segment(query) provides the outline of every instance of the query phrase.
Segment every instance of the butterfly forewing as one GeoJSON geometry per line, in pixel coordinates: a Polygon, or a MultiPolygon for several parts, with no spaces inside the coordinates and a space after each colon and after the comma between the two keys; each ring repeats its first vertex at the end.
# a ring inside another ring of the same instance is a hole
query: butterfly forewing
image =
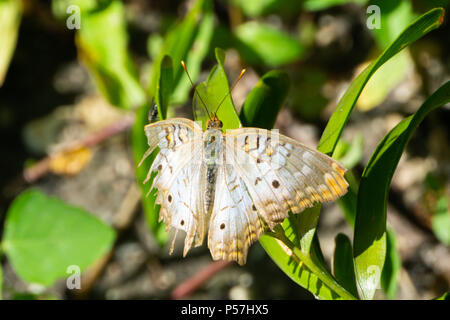
{"type": "Polygon", "coordinates": [[[158,146],[160,150],[149,172],[149,178],[151,172],[157,172],[150,189],[157,188],[158,192],[156,203],[161,205],[159,218],[164,220],[167,228],[175,228],[175,232],[182,230],[186,232],[184,251],[184,256],[193,244],[197,246],[202,244],[206,231],[208,220],[203,208],[204,184],[204,176],[202,172],[203,160],[202,135],[204,131],[194,122],[187,119],[178,118],[158,122],[146,126],[145,131],[148,138],[150,152],[158,146]]]}
{"type": "Polygon", "coordinates": [[[298,213],[307,207],[311,207],[314,202],[324,202],[334,200],[345,193],[348,185],[343,177],[345,169],[334,160],[324,154],[309,148],[292,139],[272,131],[256,128],[242,128],[227,131],[226,138],[226,146],[228,162],[234,163],[238,175],[242,177],[262,219],[271,229],[287,217],[289,209],[294,213],[298,213]]]}

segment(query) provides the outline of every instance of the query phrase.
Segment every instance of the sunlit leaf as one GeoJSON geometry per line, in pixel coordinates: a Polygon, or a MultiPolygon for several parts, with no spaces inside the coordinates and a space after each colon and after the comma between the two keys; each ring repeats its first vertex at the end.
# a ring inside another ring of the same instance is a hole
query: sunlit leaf
{"type": "Polygon", "coordinates": [[[376,148],[364,170],[359,188],[354,238],[354,252],[356,272],[358,284],[364,299],[372,299],[379,283],[386,255],[386,212],[388,191],[392,177],[402,153],[407,143],[415,130],[428,113],[450,101],[450,82],[447,82],[428,98],[415,114],[403,120],[386,135],[376,148]]]}
{"type": "Polygon", "coordinates": [[[236,46],[244,58],[249,62],[258,65],[263,64],[274,67],[293,62],[300,59],[305,52],[305,48],[294,38],[286,32],[269,25],[257,22],[247,22],[236,28],[235,35],[238,40],[236,46]]]}
{"type": "Polygon", "coordinates": [[[36,283],[46,286],[52,285],[57,279],[69,276],[66,269],[70,266],[77,266],[82,270],[91,265],[97,260],[106,254],[112,247],[115,237],[113,229],[103,223],[95,217],[82,209],[68,204],[56,198],[49,197],[36,190],[30,190],[24,192],[14,200],[7,212],[2,247],[14,270],[25,282],[36,283]]]}
{"type": "Polygon", "coordinates": [[[4,0],[0,2],[0,37],[1,41],[0,60],[0,87],[2,86],[12,57],[16,46],[18,32],[22,14],[22,1],[16,0],[4,0]]]}
{"type": "Polygon", "coordinates": [[[440,26],[443,22],[444,12],[443,8],[436,8],[422,15],[409,25],[384,52],[363,71],[357,78],[353,80],[350,86],[346,91],[344,95],[339,102],[327,125],[318,145],[318,150],[331,155],[337,143],[354,106],[362,90],[370,78],[375,72],[380,67],[387,61],[396,54],[424,35],[440,26]]]}
{"type": "MultiPolygon", "coordinates": [[[[222,49],[216,48],[215,53],[217,64],[212,69],[207,80],[199,84],[196,88],[198,94],[195,95],[193,101],[194,108],[202,110],[205,107],[199,97],[199,94],[211,114],[217,110],[217,115],[223,124],[223,130],[237,128],[240,126],[240,122],[230,94],[228,95],[230,89],[227,76],[224,69],[225,53],[222,49]],[[222,103],[219,108],[221,101],[222,103]]],[[[204,128],[208,119],[204,118],[208,115],[204,113],[196,112],[197,116],[196,120],[202,121],[204,128]]]]}
{"type": "Polygon", "coordinates": [[[145,94],[139,83],[136,69],[128,52],[128,36],[126,28],[126,24],[124,6],[121,1],[114,0],[107,5],[92,11],[82,11],[81,19],[82,25],[77,34],[76,41],[79,52],[79,56],[88,68],[96,83],[99,90],[111,104],[123,108],[136,108],[141,106],[146,100],[145,94]]]}

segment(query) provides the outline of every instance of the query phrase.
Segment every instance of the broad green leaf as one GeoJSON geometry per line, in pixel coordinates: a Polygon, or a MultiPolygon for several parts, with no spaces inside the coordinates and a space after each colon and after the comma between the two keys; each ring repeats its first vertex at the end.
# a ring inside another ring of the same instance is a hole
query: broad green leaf
{"type": "Polygon", "coordinates": [[[240,112],[240,118],[241,122],[244,127],[252,126],[264,128],[272,128],[276,120],[277,115],[286,97],[289,90],[289,79],[287,74],[283,71],[274,70],[265,74],[258,82],[248,95],[240,112]],[[251,118],[251,123],[246,120],[251,118]]]}
{"type": "Polygon", "coordinates": [[[443,243],[450,246],[450,216],[449,201],[447,197],[443,196],[436,202],[436,210],[432,216],[431,221],[432,229],[437,238],[443,243]]]}
{"type": "Polygon", "coordinates": [[[386,251],[386,211],[388,191],[392,177],[402,153],[407,143],[414,131],[427,114],[444,104],[450,102],[450,82],[447,82],[428,98],[415,114],[403,120],[387,134],[377,147],[370,159],[362,175],[361,182],[359,188],[354,238],[354,254],[357,279],[362,298],[367,299],[372,299],[379,282],[385,259],[386,251]]]}
{"type": "Polygon", "coordinates": [[[56,198],[47,196],[36,190],[30,190],[24,192],[15,199],[8,210],[5,222],[3,241],[3,250],[11,263],[16,273],[25,281],[29,283],[37,283],[46,286],[51,286],[58,278],[68,277],[67,268],[72,265],[77,265],[82,271],[108,252],[112,247],[115,237],[115,231],[95,217],[80,208],[68,204],[56,198]]]}
{"type": "Polygon", "coordinates": [[[235,36],[237,40],[236,47],[244,58],[249,62],[256,65],[266,65],[274,67],[293,62],[300,59],[306,50],[295,38],[281,30],[269,25],[257,22],[247,22],[237,27],[235,31],[235,36]]]}
{"type": "Polygon", "coordinates": [[[0,3],[0,37],[1,41],[0,60],[0,87],[2,86],[11,60],[16,46],[18,33],[22,14],[22,1],[16,0],[2,0],[0,3]]]}
{"type": "Polygon", "coordinates": [[[215,52],[217,63],[212,69],[207,80],[199,84],[196,88],[197,94],[195,94],[193,99],[194,111],[196,115],[196,120],[201,121],[205,129],[207,119],[207,115],[203,111],[205,107],[202,102],[202,99],[211,115],[213,113],[219,108],[216,114],[223,124],[223,130],[237,128],[241,125],[232,100],[231,95],[229,95],[230,89],[227,77],[224,69],[225,53],[222,49],[216,47],[215,52]],[[201,101],[199,98],[199,94],[201,96],[201,101]],[[219,106],[222,101],[222,104],[219,106]]]}
{"type": "Polygon", "coordinates": [[[386,247],[386,258],[382,272],[381,277],[381,286],[386,295],[389,299],[393,299],[396,297],[398,276],[401,268],[401,259],[397,250],[396,244],[396,240],[395,235],[393,230],[389,229],[387,230],[386,247]]]}
{"type": "Polygon", "coordinates": [[[444,12],[443,8],[436,8],[422,15],[409,25],[396,39],[391,45],[384,50],[382,54],[365,69],[351,84],[339,102],[327,125],[318,145],[318,150],[327,154],[332,154],[337,143],[340,137],[344,127],[362,90],[371,76],[387,61],[396,54],[424,35],[440,26],[443,22],[444,12]]]}
{"type": "Polygon", "coordinates": [[[355,275],[353,259],[353,252],[351,242],[349,238],[345,235],[340,233],[335,237],[335,249],[333,259],[333,272],[336,279],[345,289],[351,293],[356,297],[358,297],[355,275]]]}
{"type": "Polygon", "coordinates": [[[83,11],[81,17],[81,26],[76,35],[76,41],[80,57],[87,67],[94,79],[99,90],[111,104],[123,108],[136,108],[141,106],[146,100],[145,92],[140,85],[135,67],[128,52],[128,37],[126,26],[124,6],[121,1],[113,0],[109,4],[92,11],[83,11]]]}

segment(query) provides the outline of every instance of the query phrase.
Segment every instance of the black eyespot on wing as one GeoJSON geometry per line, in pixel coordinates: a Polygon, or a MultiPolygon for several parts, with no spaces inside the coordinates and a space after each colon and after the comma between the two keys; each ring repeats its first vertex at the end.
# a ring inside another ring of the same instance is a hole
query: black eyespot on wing
{"type": "Polygon", "coordinates": [[[277,180],[273,180],[272,183],[272,184],[274,188],[278,188],[280,185],[280,184],[277,180]]]}

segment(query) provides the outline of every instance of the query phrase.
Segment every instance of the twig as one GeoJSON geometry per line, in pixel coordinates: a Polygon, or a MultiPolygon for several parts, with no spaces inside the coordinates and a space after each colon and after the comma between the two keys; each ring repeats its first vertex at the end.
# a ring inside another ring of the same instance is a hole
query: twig
{"type": "Polygon", "coordinates": [[[193,276],[182,283],[173,290],[171,294],[171,299],[182,299],[188,296],[194,292],[203,284],[217,273],[222,270],[231,265],[233,262],[221,260],[219,261],[213,262],[209,265],[203,269],[198,272],[193,276]]]}
{"type": "Polygon", "coordinates": [[[129,129],[133,124],[135,119],[133,114],[128,116],[120,120],[119,120],[95,133],[79,141],[75,141],[61,151],[56,154],[45,157],[29,168],[25,169],[23,173],[24,180],[28,183],[34,182],[42,177],[48,173],[50,169],[50,165],[52,158],[59,154],[72,151],[82,147],[91,147],[96,145],[113,136],[129,129]]]}

